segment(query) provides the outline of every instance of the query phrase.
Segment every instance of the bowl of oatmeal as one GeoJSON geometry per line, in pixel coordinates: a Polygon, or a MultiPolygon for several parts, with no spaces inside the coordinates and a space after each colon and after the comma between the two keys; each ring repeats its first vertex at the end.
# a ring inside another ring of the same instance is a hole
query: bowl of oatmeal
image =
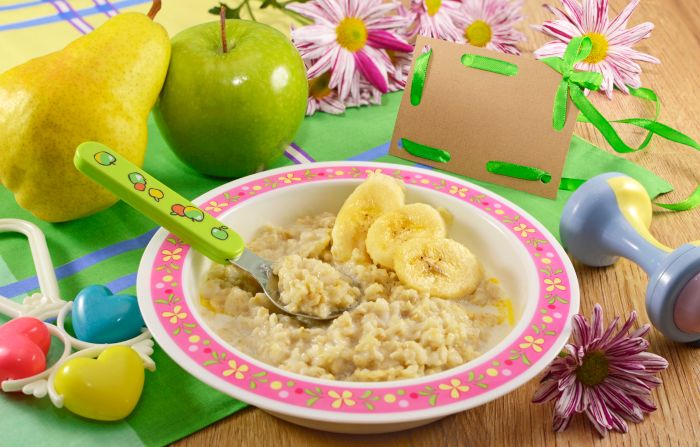
{"type": "Polygon", "coordinates": [[[332,162],[282,168],[236,180],[203,195],[193,202],[239,232],[254,253],[272,262],[279,279],[280,298],[288,310],[325,315],[348,309],[330,321],[299,320],[273,307],[253,279],[233,265],[216,265],[161,228],[145,251],[138,275],[139,303],[147,325],[166,352],[188,372],[213,387],[289,421],[318,429],[352,433],[387,432],[417,426],[495,399],[530,380],[548,364],[568,339],[570,316],[578,311],[578,285],[572,266],[556,239],[536,220],[506,200],[464,180],[423,169],[382,163],[332,162]]]}

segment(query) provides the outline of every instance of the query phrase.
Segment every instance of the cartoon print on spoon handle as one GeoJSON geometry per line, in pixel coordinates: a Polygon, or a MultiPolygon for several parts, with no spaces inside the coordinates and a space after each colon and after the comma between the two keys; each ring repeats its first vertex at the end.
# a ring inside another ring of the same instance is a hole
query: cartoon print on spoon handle
{"type": "Polygon", "coordinates": [[[224,225],[219,221],[136,166],[108,147],[96,142],[87,142],[80,145],[76,151],[74,162],[78,170],[82,172],[105,187],[158,224],[167,228],[203,254],[218,263],[225,264],[240,257],[244,249],[244,244],[240,236],[231,230],[226,231],[226,237],[221,237],[224,225]],[[147,186],[157,192],[157,201],[152,193],[145,194],[147,186]],[[114,160],[108,165],[101,164],[98,160],[114,160]],[[98,157],[98,153],[106,154],[98,157]]]}
{"type": "MultiPolygon", "coordinates": [[[[313,315],[308,313],[288,311],[281,301],[277,275],[273,273],[273,267],[271,263],[245,248],[243,240],[238,234],[173,191],[148,174],[100,143],[86,142],[79,146],[75,154],[74,163],[77,169],[105,187],[129,204],[160,225],[177,235],[185,242],[217,263],[224,264],[232,263],[250,274],[260,285],[272,304],[287,314],[308,319],[323,320],[334,319],[353,306],[325,315],[313,315]],[[142,191],[146,188],[134,189],[134,179],[140,185],[150,184],[163,192],[164,198],[154,203],[142,191]],[[96,161],[95,152],[107,152],[115,158],[115,163],[108,168],[96,161]]],[[[338,272],[346,277],[349,284],[358,284],[354,279],[338,272]]]]}

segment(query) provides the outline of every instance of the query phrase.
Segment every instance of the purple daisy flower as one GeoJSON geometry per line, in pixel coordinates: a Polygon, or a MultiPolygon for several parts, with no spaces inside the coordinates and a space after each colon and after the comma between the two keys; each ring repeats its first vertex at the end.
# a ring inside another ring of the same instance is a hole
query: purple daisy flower
{"type": "Polygon", "coordinates": [[[650,344],[644,337],[650,330],[648,323],[629,333],[636,318],[634,310],[618,332],[619,317],[615,318],[604,331],[602,309],[597,303],[590,323],[580,314],[573,316],[572,342],[566,345],[561,355],[550,364],[533,399],[534,404],[555,400],[553,428],[556,432],[564,431],[568,426],[574,413],[585,413],[601,436],[605,436],[610,429],[625,433],[629,430],[626,421],[642,422],[645,413],[649,413],[657,409],[651,398],[651,390],[663,383],[655,374],[667,368],[668,363],[664,358],[646,351],[650,344]]]}

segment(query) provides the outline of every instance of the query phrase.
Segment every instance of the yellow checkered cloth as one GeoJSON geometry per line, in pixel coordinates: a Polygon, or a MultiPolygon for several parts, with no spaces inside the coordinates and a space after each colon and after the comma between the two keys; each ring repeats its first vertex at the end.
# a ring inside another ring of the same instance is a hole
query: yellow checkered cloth
{"type": "MultiPolygon", "coordinates": [[[[150,7],[151,0],[0,0],[0,72],[38,56],[61,49],[73,40],[99,26],[112,16],[121,12],[134,11],[146,13],[150,7]]],[[[215,0],[163,0],[163,6],[155,20],[164,26],[171,36],[184,29],[205,22],[218,19],[207,11],[219,3],[215,0]]],[[[263,10],[257,9],[257,3],[254,12],[256,19],[273,26],[289,36],[290,22],[288,17],[278,11],[267,8],[263,10]]],[[[244,9],[241,13],[242,18],[249,18],[244,9]]]]}

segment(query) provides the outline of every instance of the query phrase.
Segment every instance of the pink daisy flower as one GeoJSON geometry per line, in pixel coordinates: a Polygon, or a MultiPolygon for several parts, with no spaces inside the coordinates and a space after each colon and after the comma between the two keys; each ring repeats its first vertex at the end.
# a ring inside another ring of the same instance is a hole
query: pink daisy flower
{"type": "Polygon", "coordinates": [[[464,0],[463,8],[466,18],[465,22],[461,24],[464,36],[467,42],[475,46],[510,54],[519,55],[521,51],[516,47],[517,43],[525,40],[525,35],[514,29],[514,25],[523,19],[521,12],[522,1],[518,0],[511,2],[507,0],[464,0]]]}
{"type": "Polygon", "coordinates": [[[306,113],[307,117],[313,115],[318,111],[334,114],[342,114],[345,110],[345,104],[338,99],[337,92],[329,87],[329,83],[331,75],[329,71],[315,78],[309,80],[309,93],[306,113]]]}
{"type": "Polygon", "coordinates": [[[544,6],[558,18],[544,23],[533,28],[557,39],[544,45],[533,53],[538,59],[555,56],[562,57],[568,42],[575,36],[586,36],[591,39],[593,46],[590,55],[574,67],[583,71],[600,72],[603,76],[603,82],[600,90],[606,93],[608,98],[612,98],[614,86],[628,95],[628,86],[638,89],[641,85],[640,77],[641,67],[634,61],[641,61],[660,64],[658,59],[650,55],[634,50],[632,46],[643,39],[648,38],[654,26],[651,22],[646,22],[627,29],[627,22],[640,0],[632,0],[614,20],[608,20],[608,0],[583,0],[583,5],[577,0],[561,0],[564,9],[555,8],[549,5],[544,6]]]}
{"type": "Polygon", "coordinates": [[[407,18],[411,21],[408,29],[408,35],[411,39],[417,35],[422,35],[427,37],[462,43],[464,40],[463,29],[458,25],[466,19],[462,10],[460,1],[450,0],[411,0],[409,8],[402,6],[399,9],[399,14],[407,18]]]}
{"type": "Polygon", "coordinates": [[[389,90],[388,75],[394,68],[386,50],[409,52],[413,50],[412,46],[396,34],[395,30],[406,26],[406,19],[399,15],[388,15],[398,7],[393,3],[385,3],[381,0],[313,0],[308,2],[289,4],[287,8],[314,20],[314,24],[292,30],[292,38],[303,59],[314,62],[309,68],[307,76],[310,80],[330,71],[329,88],[337,90],[339,101],[345,101],[351,93],[357,72],[383,94],[389,90]]]}
{"type": "Polygon", "coordinates": [[[585,413],[602,437],[610,430],[626,433],[628,429],[625,419],[636,423],[643,422],[644,413],[649,413],[657,409],[650,397],[651,391],[663,382],[654,375],[667,368],[668,362],[663,358],[647,351],[650,342],[643,338],[651,329],[648,324],[629,333],[636,318],[634,310],[618,332],[619,317],[615,318],[604,331],[602,309],[597,303],[590,323],[580,314],[573,316],[572,343],[567,344],[562,354],[551,363],[541,381],[541,385],[533,397],[533,402],[540,403],[555,400],[553,430],[559,432],[566,430],[574,413],[585,413]]]}
{"type": "Polygon", "coordinates": [[[412,59],[412,53],[394,52],[388,52],[394,68],[393,72],[389,76],[389,91],[392,92],[403,90],[405,87],[409,72],[412,59]]]}

